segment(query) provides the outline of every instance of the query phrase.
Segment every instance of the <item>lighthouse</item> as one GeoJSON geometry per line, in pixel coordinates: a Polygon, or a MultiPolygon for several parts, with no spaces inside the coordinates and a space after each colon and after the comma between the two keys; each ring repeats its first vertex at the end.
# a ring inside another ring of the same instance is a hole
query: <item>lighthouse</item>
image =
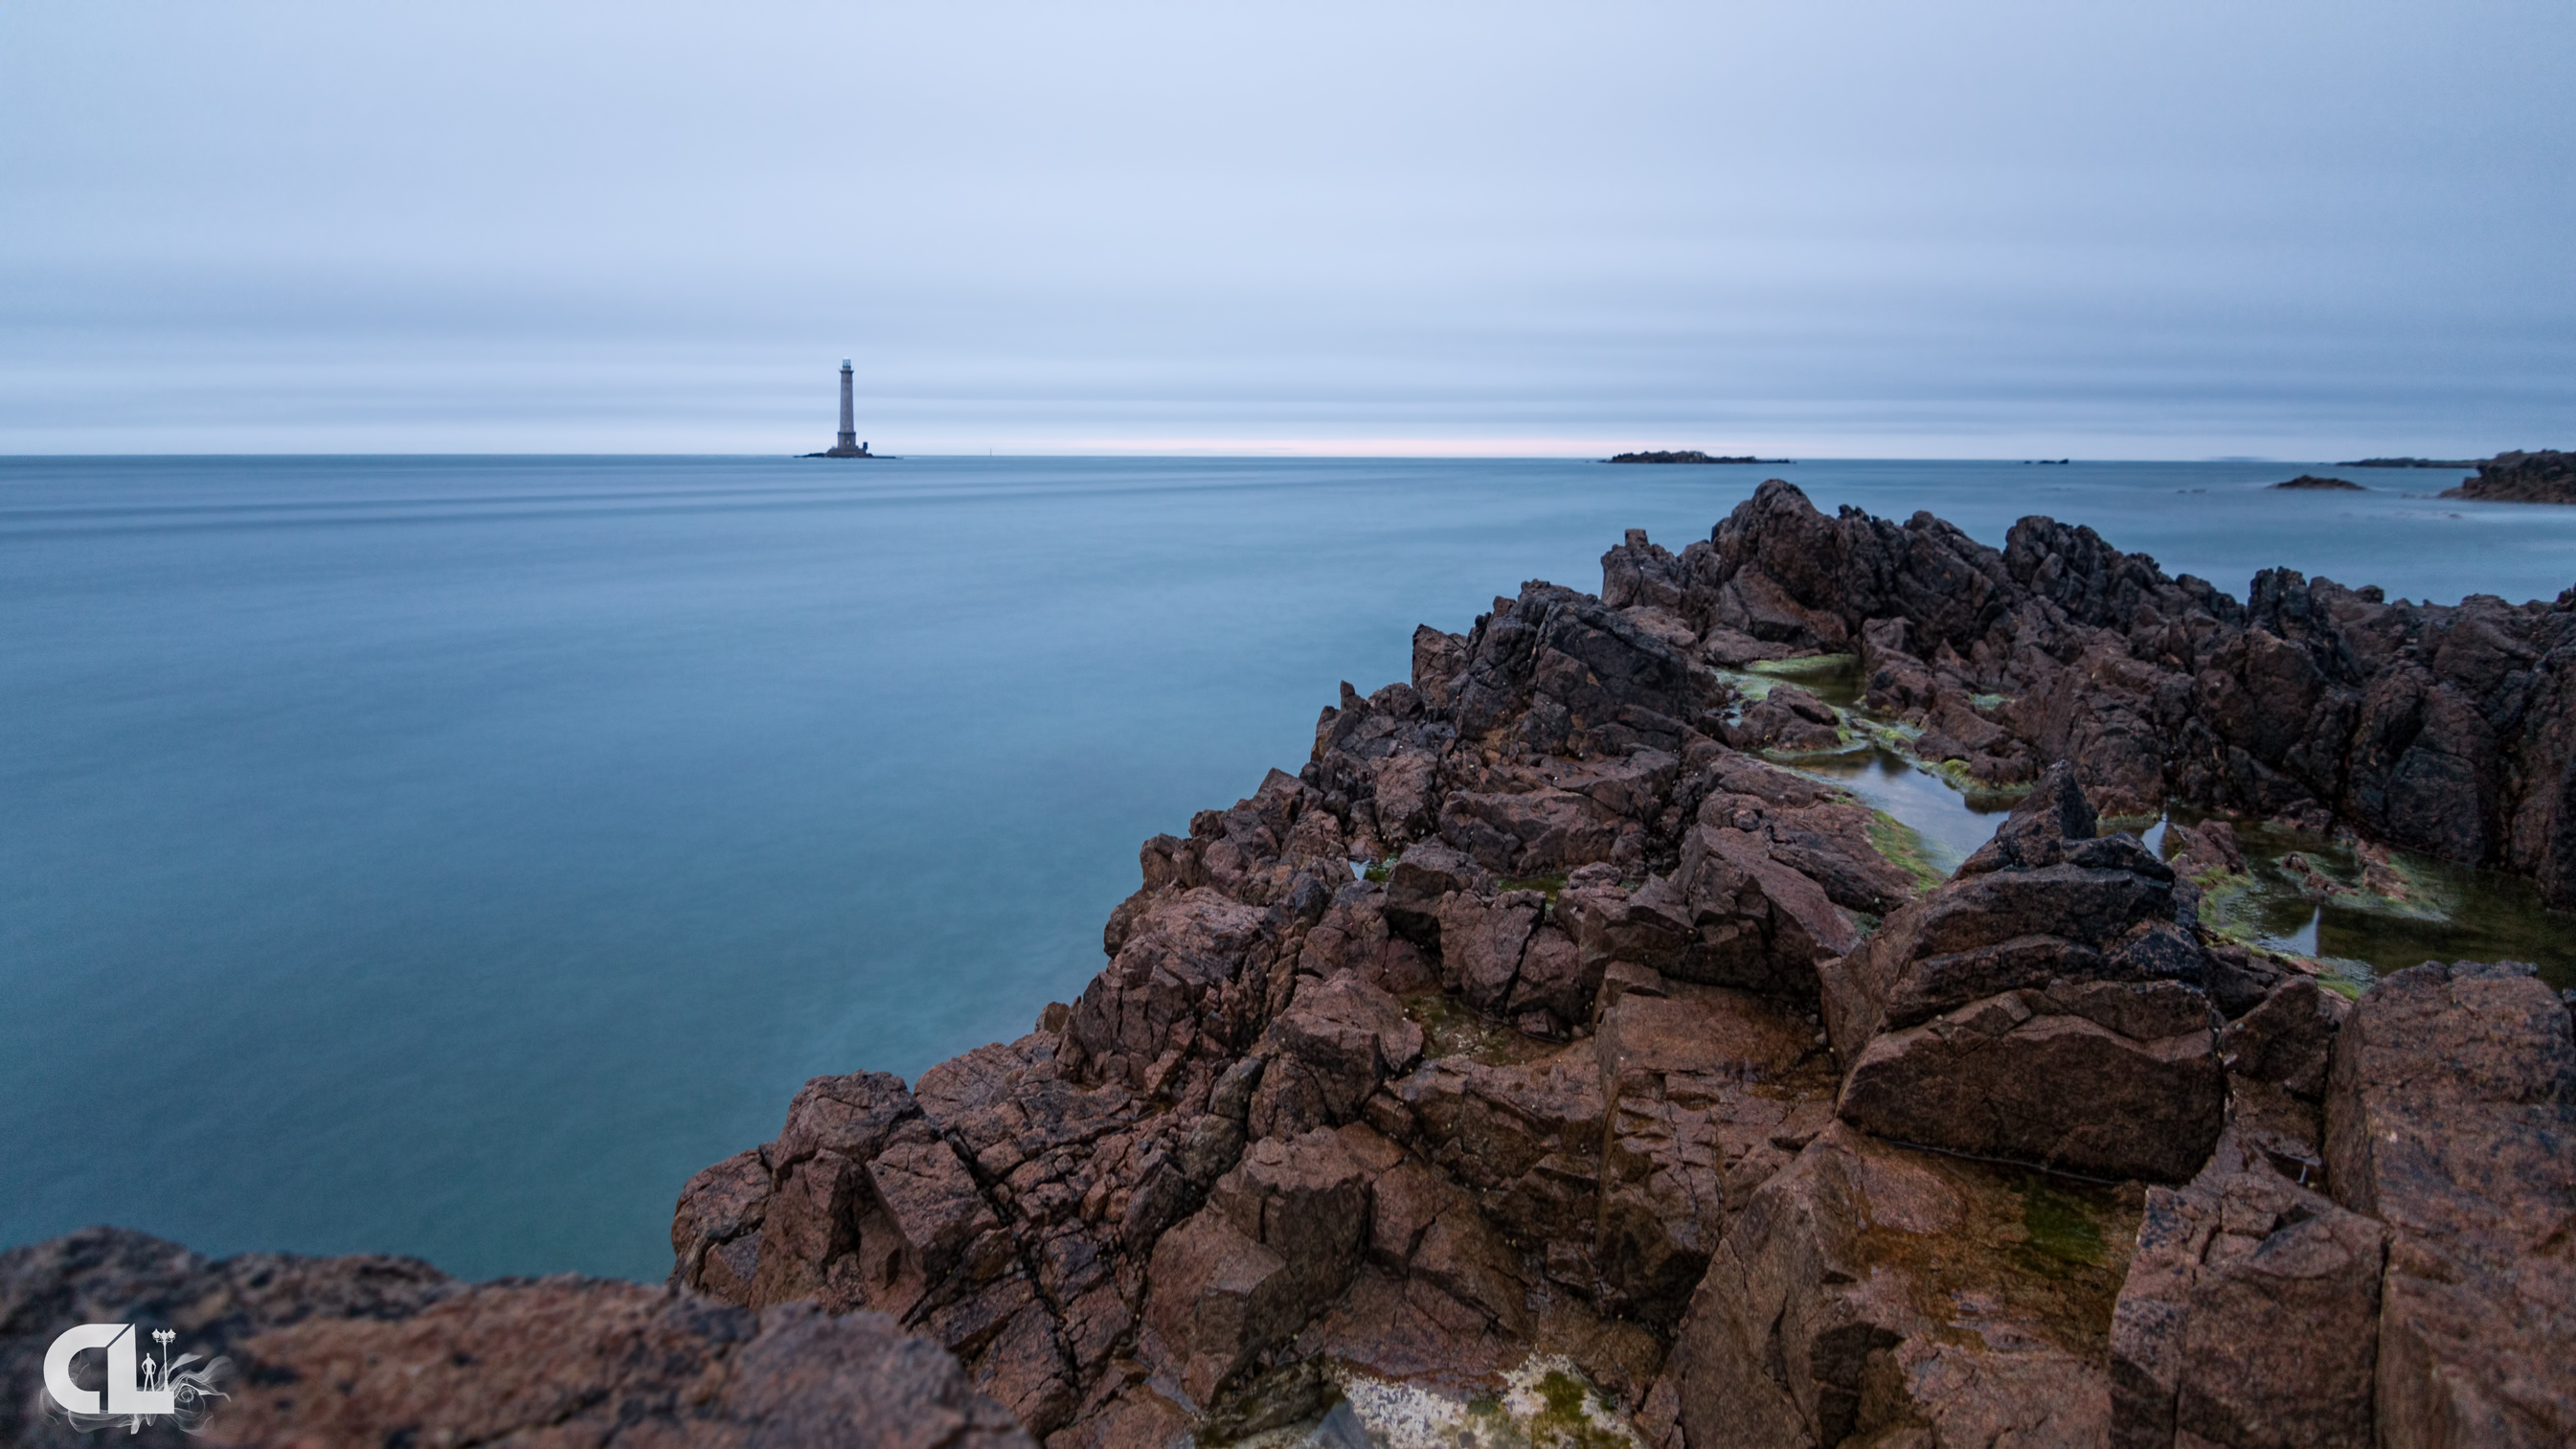
{"type": "Polygon", "coordinates": [[[872,457],[866,444],[856,439],[854,427],[853,370],[851,361],[845,358],[840,366],[839,383],[839,425],[835,445],[827,451],[809,456],[844,458],[861,458],[872,457]]]}

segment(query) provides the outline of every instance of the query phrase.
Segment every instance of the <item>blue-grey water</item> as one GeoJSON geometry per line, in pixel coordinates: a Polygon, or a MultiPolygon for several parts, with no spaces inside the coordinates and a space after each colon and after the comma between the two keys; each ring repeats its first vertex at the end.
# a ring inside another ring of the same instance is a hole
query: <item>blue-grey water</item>
{"type": "Polygon", "coordinates": [[[1097,969],[1101,920],[1136,881],[1136,844],[1306,758],[1318,706],[1405,675],[1415,622],[1456,629],[1528,577],[1597,589],[1599,553],[1633,525],[1678,548],[1777,470],[1828,506],[1937,511],[1991,542],[2023,513],[2067,517],[2240,594],[2255,569],[2279,563],[2412,597],[2553,597],[2576,580],[2576,509],[2436,502],[2456,473],[2353,473],[2370,494],[2267,494],[2309,464],[1802,463],[1792,468],[1613,468],[1562,462],[584,458],[0,459],[0,1244],[115,1221],[220,1253],[254,1249],[415,1252],[468,1277],[569,1270],[658,1279],[672,1198],[691,1170],[770,1135],[803,1078],[867,1066],[904,1072],[1023,1029],[1097,969]]]}

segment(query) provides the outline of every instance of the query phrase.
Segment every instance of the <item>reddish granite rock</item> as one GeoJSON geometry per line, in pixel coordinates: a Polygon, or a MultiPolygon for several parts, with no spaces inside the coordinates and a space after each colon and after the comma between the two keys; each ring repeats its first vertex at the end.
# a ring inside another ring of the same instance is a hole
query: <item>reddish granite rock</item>
{"type": "Polygon", "coordinates": [[[1695,817],[1699,824],[1759,834],[1772,860],[1813,880],[1836,905],[1881,916],[1915,897],[1918,884],[1906,870],[1881,856],[1871,839],[1872,811],[1848,793],[1811,778],[1740,755],[1713,755],[1703,771],[1682,787],[1685,799],[1696,794],[1695,817]]]}
{"type": "Polygon", "coordinates": [[[1677,960],[1664,967],[1665,973],[1682,979],[1810,1000],[1817,993],[1816,972],[1819,962],[1844,955],[1860,943],[1859,929],[1815,880],[1774,859],[1767,837],[1729,825],[1702,824],[1685,840],[1673,883],[1696,935],[1677,960]]]}
{"type": "Polygon", "coordinates": [[[2236,1143],[2223,1142],[2207,1168],[2183,1189],[2150,1189],[2132,1263],[2119,1299],[2112,1328],[2113,1442],[2120,1449],[2171,1449],[2175,1446],[2293,1446],[2297,1449],[2366,1449],[2373,1444],[2372,1389],[2379,1336],[2380,1283],[2388,1233],[2382,1225],[2292,1184],[2236,1143]]]}
{"type": "Polygon", "coordinates": [[[1367,1240],[1369,1189],[1361,1166],[1333,1133],[1317,1130],[1289,1142],[1257,1142],[1211,1193],[1206,1207],[1161,1240],[1154,1253],[1145,1322],[1158,1341],[1150,1351],[1175,1367],[1181,1389],[1201,1407],[1262,1352],[1292,1337],[1346,1286],[1367,1240]]]}
{"type": "Polygon", "coordinates": [[[2327,1178],[2339,1203],[2384,1221],[2391,1230],[2376,1377],[2378,1432],[2383,1443],[2565,1444],[2576,1436],[2576,1275],[2567,1245],[2576,1240],[2576,1047],[2564,1005],[2523,966],[2428,963],[2383,979],[2356,1004],[2337,1036],[2325,1098],[2327,1178]]]}
{"type": "Polygon", "coordinates": [[[1394,997],[1355,974],[1325,978],[1300,976],[1291,1007],[1271,1025],[1269,1038],[1278,1055],[1265,1072],[1252,1102],[1250,1128],[1258,1136],[1293,1136],[1312,1127],[1351,1121],[1381,1082],[1408,1069],[1422,1052],[1423,1034],[1394,997]]]}
{"type": "Polygon", "coordinates": [[[1065,1064],[1139,1088],[1156,1062],[1185,1045],[1206,998],[1240,974],[1263,921],[1260,910],[1202,886],[1157,902],[1144,913],[1113,961],[1084,991],[1065,1034],[1065,1064]]]}
{"type": "Polygon", "coordinates": [[[2289,979],[2265,997],[2261,1005],[2228,1024],[2221,1036],[2221,1053],[2232,1079],[2276,1083],[2293,1096],[2312,1101],[2322,1098],[2336,1032],[2351,1009],[2346,999],[2305,976],[2289,979]]]}
{"type": "Polygon", "coordinates": [[[1441,841],[1425,841],[1408,848],[1389,870],[1383,913],[1391,929],[1424,947],[1436,948],[1440,942],[1438,916],[1440,902],[1452,893],[1477,894],[1491,893],[1495,878],[1469,856],[1441,841]]]}
{"type": "Polygon", "coordinates": [[[1677,753],[1694,738],[1706,738],[1713,710],[1727,695],[1723,683],[1672,645],[1591,596],[1535,581],[1479,621],[1464,642],[1465,663],[1454,682],[1445,687],[1461,741],[1508,753],[1530,752],[1577,757],[1616,755],[1637,744],[1677,753]]]}
{"type": "Polygon", "coordinates": [[[14,1388],[0,1403],[0,1438],[12,1444],[68,1446],[89,1441],[37,1409],[38,1364],[55,1334],[80,1322],[127,1322],[176,1330],[176,1351],[229,1358],[238,1374],[205,1428],[208,1443],[282,1445],[457,1443],[886,1446],[1029,1446],[1032,1442],[1000,1405],[974,1391],[950,1355],[874,1312],[834,1316],[807,1302],[754,1312],[668,1288],[567,1277],[463,1285],[412,1259],[251,1255],[213,1262],[138,1233],[98,1228],[0,1255],[0,1372],[14,1388]]]}
{"type": "Polygon", "coordinates": [[[1511,891],[1495,897],[1452,893],[1439,906],[1440,975],[1444,984],[1456,990],[1470,1006],[1499,1014],[1518,975],[1523,954],[1545,908],[1545,897],[1537,891],[1511,891]]]}
{"type": "Polygon", "coordinates": [[[2033,1193],[2051,1191],[1970,1163],[1906,1151],[1833,1125],[1754,1195],[1726,1233],[1680,1327],[1645,1416],[1649,1432],[1678,1430],[1679,1443],[1745,1449],[1854,1443],[2103,1445],[2110,1430],[2112,1392],[2103,1365],[2111,1313],[2137,1214],[2115,1194],[2046,1200],[2051,1215],[2072,1215],[2086,1230],[2040,1246],[2029,1231],[2033,1193]]]}
{"type": "MultiPolygon", "coordinates": [[[[1603,1109],[1598,1064],[1586,1045],[1578,1044],[1533,1061],[1512,1065],[1493,1065],[1455,1058],[1433,1059],[1393,1086],[1394,1094],[1410,1111],[1427,1158],[1475,1196],[1490,1221],[1510,1238],[1526,1244],[1563,1243],[1582,1256],[1596,1218],[1603,1109]]],[[[1575,1270],[1587,1289],[1591,1278],[1588,1264],[1575,1270]]]]}
{"type": "Polygon", "coordinates": [[[1780,684],[1745,709],[1740,720],[1726,730],[1726,742],[1738,749],[1767,751],[1789,756],[1835,752],[1847,746],[1838,715],[1815,694],[1794,685],[1780,684]]]}

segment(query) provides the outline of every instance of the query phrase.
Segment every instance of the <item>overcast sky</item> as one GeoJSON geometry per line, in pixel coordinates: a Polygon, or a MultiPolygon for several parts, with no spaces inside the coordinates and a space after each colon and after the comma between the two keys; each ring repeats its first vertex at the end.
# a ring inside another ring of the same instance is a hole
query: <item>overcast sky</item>
{"type": "Polygon", "coordinates": [[[829,443],[838,360],[856,359],[863,433],[880,451],[1562,453],[1657,445],[1816,456],[2339,457],[2576,445],[2576,4],[2530,3],[1934,3],[1333,5],[448,3],[400,6],[177,0],[0,0],[0,452],[331,451],[787,451],[829,443]]]}

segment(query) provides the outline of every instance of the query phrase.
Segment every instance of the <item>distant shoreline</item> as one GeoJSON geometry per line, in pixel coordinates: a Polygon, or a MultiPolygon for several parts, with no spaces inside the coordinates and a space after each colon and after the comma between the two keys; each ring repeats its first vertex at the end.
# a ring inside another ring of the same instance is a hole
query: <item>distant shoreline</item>
{"type": "Polygon", "coordinates": [[[1602,461],[1612,464],[1674,465],[1792,466],[1796,460],[1784,459],[1764,459],[1752,456],[1713,456],[1697,450],[1624,452],[1602,461]]]}

